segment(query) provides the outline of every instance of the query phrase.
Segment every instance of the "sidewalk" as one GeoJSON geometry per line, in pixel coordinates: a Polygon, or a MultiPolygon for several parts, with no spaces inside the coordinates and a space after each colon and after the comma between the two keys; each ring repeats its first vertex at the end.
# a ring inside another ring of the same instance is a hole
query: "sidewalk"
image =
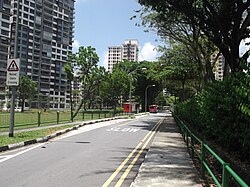
{"type": "Polygon", "coordinates": [[[185,144],[176,124],[171,114],[168,114],[161,127],[159,131],[156,135],[152,143],[146,156],[145,160],[141,166],[138,174],[134,181],[131,185],[131,187],[202,187],[201,183],[199,182],[199,178],[195,168],[191,159],[187,151],[186,144],[185,144]]]}

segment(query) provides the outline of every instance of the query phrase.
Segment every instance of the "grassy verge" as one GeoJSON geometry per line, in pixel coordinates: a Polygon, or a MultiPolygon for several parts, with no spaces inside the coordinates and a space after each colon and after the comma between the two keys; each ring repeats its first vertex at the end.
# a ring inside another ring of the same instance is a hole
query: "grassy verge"
{"type": "MultiPolygon", "coordinates": [[[[42,112],[38,116],[38,112],[34,112],[26,111],[22,113],[16,113],[15,116],[15,129],[23,129],[35,127],[39,126],[38,124],[39,122],[40,126],[45,126],[53,124],[71,122],[70,117],[70,112],[59,112],[59,114],[58,115],[56,111],[52,111],[42,112]]],[[[74,121],[82,121],[98,119],[112,117],[112,113],[109,111],[85,111],[84,113],[80,112],[75,118],[74,121]]],[[[7,113],[0,112],[0,131],[3,132],[7,132],[9,127],[10,115],[10,114],[6,112],[7,113]]]]}
{"type": "Polygon", "coordinates": [[[14,137],[9,137],[5,135],[4,136],[0,136],[0,146],[4,146],[10,144],[12,144],[25,141],[39,138],[44,137],[51,134],[56,132],[57,131],[72,127],[72,125],[64,125],[66,126],[54,127],[53,127],[45,129],[31,131],[15,133],[14,137]]]}

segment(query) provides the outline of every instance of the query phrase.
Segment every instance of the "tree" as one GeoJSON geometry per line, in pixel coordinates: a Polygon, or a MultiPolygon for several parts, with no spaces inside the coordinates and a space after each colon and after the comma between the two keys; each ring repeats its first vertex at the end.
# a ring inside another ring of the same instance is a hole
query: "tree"
{"type": "Polygon", "coordinates": [[[64,67],[64,70],[66,74],[68,81],[69,86],[70,98],[70,103],[71,117],[71,121],[73,121],[73,99],[72,86],[72,82],[74,78],[74,65],[72,59],[73,61],[74,55],[72,55],[70,54],[68,58],[68,62],[67,63],[64,67]]]}
{"type": "Polygon", "coordinates": [[[124,96],[127,97],[129,93],[129,83],[130,78],[128,74],[125,72],[117,69],[117,70],[114,71],[106,76],[106,78],[101,84],[100,94],[102,98],[103,98],[111,104],[114,110],[116,110],[116,107],[118,103],[118,99],[120,96],[124,96]]]}
{"type": "Polygon", "coordinates": [[[88,82],[89,83],[84,85],[84,88],[83,87],[83,85],[81,89],[85,89],[84,90],[84,94],[82,91],[82,95],[84,102],[85,100],[84,106],[85,111],[86,109],[86,102],[89,102],[89,107],[87,108],[90,108],[93,104],[96,99],[97,96],[99,96],[100,86],[101,82],[104,80],[107,73],[104,67],[94,67],[90,76],[89,77],[88,82]]]}
{"type": "MultiPolygon", "coordinates": [[[[102,67],[98,68],[97,65],[99,58],[93,47],[89,46],[85,47],[81,46],[75,54],[71,54],[68,58],[68,62],[65,67],[65,71],[67,75],[68,80],[71,82],[76,75],[77,79],[81,86],[80,89],[81,100],[74,113],[72,111],[72,120],[78,113],[84,104],[84,108],[88,99],[91,100],[94,93],[98,88],[99,84],[102,79],[101,78],[105,71],[102,67]]],[[[73,109],[72,105],[73,101],[71,100],[71,108],[73,109]]],[[[72,99],[72,89],[71,91],[71,97],[72,99]]],[[[71,85],[70,88],[71,90],[71,85]]]]}
{"type": "Polygon", "coordinates": [[[199,84],[197,84],[199,75],[198,70],[196,59],[195,60],[191,54],[190,56],[190,51],[184,46],[186,45],[175,43],[172,47],[167,49],[163,55],[163,57],[160,57],[158,64],[150,71],[148,76],[152,79],[161,83],[162,87],[163,88],[167,89],[167,92],[173,95],[178,96],[182,100],[187,98],[198,92],[199,88],[199,84]]]}
{"type": "MultiPolygon", "coordinates": [[[[131,90],[132,94],[137,102],[142,103],[143,107],[145,104],[145,90],[148,85],[156,85],[153,90],[155,92],[152,92],[152,88],[148,91],[153,93],[150,94],[151,97],[146,98],[152,103],[154,101],[154,97],[152,96],[157,95],[157,93],[162,89],[160,86],[159,82],[149,76],[148,76],[153,70],[155,68],[156,62],[152,62],[146,61],[138,62],[122,61],[122,62],[118,64],[114,67],[114,71],[119,70],[125,72],[129,75],[128,80],[129,83],[131,80],[131,90]]],[[[156,73],[157,76],[160,73],[156,73]]]]}
{"type": "MultiPolygon", "coordinates": [[[[184,45],[189,50],[191,55],[196,59],[197,65],[199,68],[199,79],[201,87],[204,83],[206,84],[214,80],[214,76],[212,70],[214,64],[212,64],[210,59],[211,55],[215,50],[214,44],[210,42],[197,26],[188,21],[184,16],[177,12],[172,10],[167,10],[164,12],[164,16],[160,13],[153,11],[147,7],[143,7],[140,11],[141,24],[136,25],[142,25],[152,30],[158,34],[163,40],[171,45],[174,41],[174,43],[180,43],[184,45]]],[[[158,49],[160,51],[165,52],[166,48],[165,46],[158,49]]]]}
{"type": "Polygon", "coordinates": [[[36,90],[36,83],[30,79],[27,75],[23,75],[20,77],[20,81],[18,89],[19,94],[18,95],[19,99],[21,102],[21,112],[25,111],[24,110],[25,100],[28,99],[32,99],[34,97],[36,90]]]}
{"type": "Polygon", "coordinates": [[[241,63],[246,64],[249,56],[249,49],[241,58],[239,52],[239,46],[242,41],[250,36],[250,32],[249,28],[250,22],[250,15],[248,10],[250,6],[250,1],[242,0],[221,1],[215,0],[196,0],[198,1],[190,0],[192,1],[180,0],[177,1],[173,0],[161,0],[157,1],[151,0],[139,0],[139,3],[155,11],[160,14],[163,19],[166,15],[165,12],[171,12],[178,13],[182,16],[187,20],[189,24],[197,26],[206,36],[208,40],[213,42],[219,49],[222,53],[225,58],[225,68],[226,66],[225,72],[229,72],[227,68],[229,66],[233,74],[238,71],[242,71],[243,69],[241,63]]]}

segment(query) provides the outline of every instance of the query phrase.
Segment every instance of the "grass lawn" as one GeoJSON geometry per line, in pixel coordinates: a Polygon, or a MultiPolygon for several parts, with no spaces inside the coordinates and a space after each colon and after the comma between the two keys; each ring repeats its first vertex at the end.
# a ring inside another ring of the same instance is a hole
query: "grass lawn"
{"type": "MultiPolygon", "coordinates": [[[[40,120],[40,126],[45,126],[53,124],[69,122],[71,122],[70,117],[70,112],[59,112],[59,114],[55,111],[40,112],[40,118],[39,117],[38,112],[32,111],[34,112],[28,111],[26,111],[22,113],[16,112],[15,115],[15,129],[20,129],[36,127],[38,126],[38,121],[40,120]]],[[[90,111],[85,111],[87,112],[79,112],[77,116],[75,117],[74,121],[83,121],[102,118],[111,117],[112,113],[108,111],[98,111],[94,112],[90,111]]],[[[10,118],[10,114],[8,113],[0,113],[0,131],[4,132],[8,131],[10,118]]]]}
{"type": "Polygon", "coordinates": [[[64,125],[66,126],[54,127],[49,128],[45,129],[31,131],[25,132],[14,133],[14,137],[8,137],[7,135],[1,136],[0,137],[0,146],[5,146],[5,145],[17,143],[25,141],[34,139],[41,138],[56,132],[57,131],[72,127],[72,125],[64,125]]]}

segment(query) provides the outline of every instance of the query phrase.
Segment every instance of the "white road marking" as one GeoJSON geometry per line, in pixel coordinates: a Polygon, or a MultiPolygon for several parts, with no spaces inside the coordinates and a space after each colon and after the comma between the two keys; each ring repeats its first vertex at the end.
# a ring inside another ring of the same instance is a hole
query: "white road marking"
{"type": "MultiPolygon", "coordinates": [[[[112,125],[116,123],[120,123],[129,120],[127,119],[119,119],[117,120],[104,122],[88,125],[82,127],[76,130],[72,131],[69,132],[65,134],[58,137],[52,138],[54,139],[49,141],[52,141],[65,138],[78,134],[89,131],[103,127],[112,125]]],[[[32,145],[32,147],[26,149],[26,148],[22,151],[9,155],[0,155],[0,163],[4,162],[10,159],[18,156],[34,149],[44,145],[45,144],[49,143],[47,142],[43,142],[45,143],[40,143],[32,145]]],[[[23,149],[23,146],[22,148],[19,149],[23,149]]],[[[14,151],[16,151],[15,149],[14,151]]]]}
{"type": "Polygon", "coordinates": [[[131,132],[129,133],[133,132],[136,132],[140,130],[141,129],[135,128],[125,128],[113,127],[115,128],[106,129],[106,131],[121,132],[131,132]]]}
{"type": "Polygon", "coordinates": [[[0,159],[0,163],[1,163],[15,157],[25,153],[32,150],[33,149],[34,149],[41,146],[42,145],[47,143],[48,142],[44,143],[39,143],[38,145],[34,145],[34,146],[24,150],[12,155],[6,155],[2,157],[5,157],[7,158],[3,158],[1,161],[0,159]]]}

